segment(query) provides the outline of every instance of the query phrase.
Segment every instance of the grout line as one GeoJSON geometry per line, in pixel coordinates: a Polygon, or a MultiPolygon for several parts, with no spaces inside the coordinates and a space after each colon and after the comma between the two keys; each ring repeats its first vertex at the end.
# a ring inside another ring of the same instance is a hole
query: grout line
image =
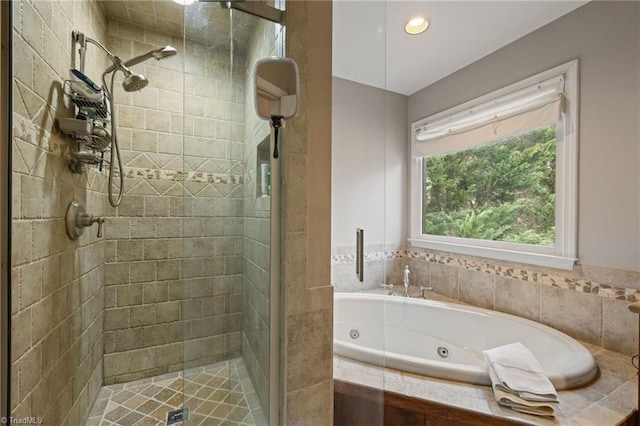
{"type": "Polygon", "coordinates": [[[540,285],[538,285],[538,308],[537,317],[538,315],[537,321],[540,322],[541,322],[542,314],[542,286],[540,285]]]}

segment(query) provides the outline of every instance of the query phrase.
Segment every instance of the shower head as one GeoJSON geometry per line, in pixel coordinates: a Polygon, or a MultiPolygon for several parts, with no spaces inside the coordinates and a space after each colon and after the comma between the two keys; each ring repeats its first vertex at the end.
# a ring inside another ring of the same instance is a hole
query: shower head
{"type": "Polygon", "coordinates": [[[160,60],[173,56],[177,54],[177,50],[170,46],[165,46],[148,52],[130,59],[124,62],[124,65],[128,67],[133,66],[140,63],[152,58],[160,60]]]}
{"type": "Polygon", "coordinates": [[[140,74],[135,74],[129,71],[128,73],[125,72],[126,76],[122,84],[125,91],[129,92],[138,91],[146,87],[149,83],[148,79],[144,75],[140,74]]]}
{"type": "Polygon", "coordinates": [[[119,68],[124,72],[126,76],[123,82],[123,88],[128,92],[137,91],[142,89],[150,83],[145,76],[141,74],[135,74],[130,71],[128,67],[138,64],[152,58],[159,60],[173,56],[177,54],[177,50],[170,46],[166,46],[156,49],[130,59],[119,65],[119,68]]]}

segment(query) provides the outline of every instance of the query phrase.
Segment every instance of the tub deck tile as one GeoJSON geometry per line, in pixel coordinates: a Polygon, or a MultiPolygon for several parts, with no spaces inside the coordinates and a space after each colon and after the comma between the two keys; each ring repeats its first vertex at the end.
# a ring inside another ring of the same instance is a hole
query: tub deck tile
{"type": "Polygon", "coordinates": [[[584,344],[593,354],[600,368],[600,377],[588,386],[573,390],[559,391],[560,403],[556,411],[556,420],[519,413],[497,404],[490,387],[431,378],[372,365],[334,355],[334,379],[359,385],[409,396],[497,417],[539,426],[560,425],[606,426],[618,424],[634,411],[637,398],[637,379],[636,372],[627,356],[590,345],[584,344]]]}

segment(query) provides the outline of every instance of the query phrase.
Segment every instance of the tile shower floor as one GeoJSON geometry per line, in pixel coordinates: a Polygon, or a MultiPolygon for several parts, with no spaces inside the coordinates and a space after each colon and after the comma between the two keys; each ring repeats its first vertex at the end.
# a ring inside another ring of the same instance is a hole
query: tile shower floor
{"type": "Polygon", "coordinates": [[[101,390],[85,426],[109,425],[132,426],[148,426],[165,425],[168,412],[184,405],[189,407],[189,420],[181,424],[192,426],[226,425],[261,426],[268,424],[242,359],[237,358],[202,367],[122,384],[105,386],[101,390]]]}

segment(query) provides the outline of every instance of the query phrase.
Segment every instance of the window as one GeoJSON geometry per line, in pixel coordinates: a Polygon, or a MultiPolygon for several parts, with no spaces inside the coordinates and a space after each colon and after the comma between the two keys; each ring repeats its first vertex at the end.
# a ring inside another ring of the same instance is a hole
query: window
{"type": "Polygon", "coordinates": [[[563,65],[459,106],[413,123],[412,128],[411,230],[410,243],[414,246],[571,270],[576,259],[577,151],[576,129],[577,123],[577,60],[563,65]]]}

